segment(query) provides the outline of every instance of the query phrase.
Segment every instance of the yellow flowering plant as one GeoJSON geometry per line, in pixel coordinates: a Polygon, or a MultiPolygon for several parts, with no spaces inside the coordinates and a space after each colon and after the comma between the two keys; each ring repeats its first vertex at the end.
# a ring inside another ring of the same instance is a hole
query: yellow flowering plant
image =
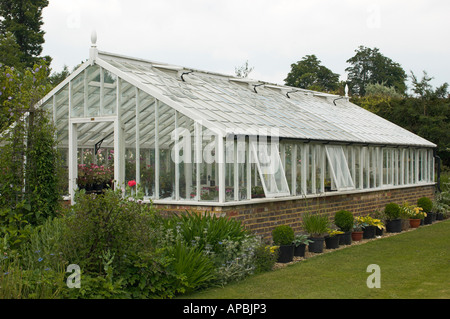
{"type": "Polygon", "coordinates": [[[422,207],[410,205],[409,204],[408,202],[404,202],[400,207],[402,214],[407,217],[411,219],[422,219],[426,217],[427,216],[426,212],[424,212],[422,207]]]}

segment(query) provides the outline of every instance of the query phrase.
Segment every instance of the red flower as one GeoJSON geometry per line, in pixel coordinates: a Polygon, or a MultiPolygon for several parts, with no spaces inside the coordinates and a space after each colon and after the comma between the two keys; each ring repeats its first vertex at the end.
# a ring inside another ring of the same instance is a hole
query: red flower
{"type": "Polygon", "coordinates": [[[136,181],[134,180],[132,180],[128,182],[128,186],[131,187],[135,186],[136,185],[136,181]]]}

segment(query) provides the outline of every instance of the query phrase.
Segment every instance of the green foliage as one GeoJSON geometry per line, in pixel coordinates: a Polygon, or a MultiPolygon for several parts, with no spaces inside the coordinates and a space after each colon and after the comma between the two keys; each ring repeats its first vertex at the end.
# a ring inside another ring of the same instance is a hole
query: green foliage
{"type": "Polygon", "coordinates": [[[352,66],[346,68],[345,72],[348,72],[348,80],[349,88],[352,93],[363,97],[366,93],[366,84],[384,83],[387,87],[394,87],[397,92],[401,94],[405,93],[406,89],[406,82],[407,76],[401,65],[384,56],[380,53],[378,48],[368,48],[360,45],[359,48],[355,50],[356,54],[346,62],[352,66]]]}
{"type": "Polygon", "coordinates": [[[427,197],[422,197],[417,200],[417,206],[422,208],[425,213],[427,213],[431,212],[433,207],[433,203],[431,199],[427,197]]]}
{"type": "Polygon", "coordinates": [[[327,216],[318,214],[308,213],[309,214],[304,214],[302,218],[303,223],[303,227],[307,233],[308,233],[313,237],[320,237],[322,236],[328,231],[330,222],[327,216]]]}
{"type": "Polygon", "coordinates": [[[3,239],[9,241],[10,249],[17,249],[21,242],[26,241],[30,227],[44,223],[48,217],[56,216],[58,212],[59,194],[58,190],[60,158],[59,153],[56,148],[55,129],[46,111],[35,108],[36,102],[50,89],[46,82],[47,64],[44,62],[22,72],[12,67],[2,66],[0,70],[0,100],[1,104],[0,115],[0,126],[11,125],[0,135],[0,194],[0,228],[3,239]]]}
{"type": "Polygon", "coordinates": [[[182,292],[188,293],[206,286],[216,277],[214,273],[215,267],[213,261],[204,254],[202,250],[197,247],[189,247],[183,242],[179,241],[175,245],[168,248],[168,253],[173,259],[168,268],[175,274],[178,279],[177,287],[183,287],[182,292]]]}
{"type": "Polygon", "coordinates": [[[347,232],[352,230],[354,223],[354,217],[352,213],[348,211],[344,210],[339,210],[341,211],[336,212],[334,218],[334,224],[342,231],[347,232]]]}
{"type": "Polygon", "coordinates": [[[275,245],[289,245],[293,243],[294,239],[294,233],[293,228],[287,225],[279,225],[272,230],[272,238],[275,245]]]}
{"type": "Polygon", "coordinates": [[[261,244],[257,246],[254,252],[255,256],[254,260],[255,274],[266,272],[272,270],[277,261],[277,254],[272,252],[270,248],[270,246],[267,246],[261,243],[261,244]]]}
{"type": "Polygon", "coordinates": [[[41,28],[43,24],[42,17],[42,10],[48,6],[48,0],[24,0],[20,1],[10,0],[2,0],[0,3],[0,15],[2,18],[0,21],[0,35],[10,31],[14,36],[18,46],[20,49],[19,56],[21,61],[25,63],[26,66],[32,67],[38,58],[42,51],[42,45],[44,42],[44,32],[41,28]]]}
{"type": "Polygon", "coordinates": [[[384,213],[385,213],[387,219],[390,220],[398,219],[400,216],[400,207],[398,204],[394,203],[389,203],[385,205],[384,213]]]}
{"type": "Polygon", "coordinates": [[[284,81],[286,85],[307,89],[328,92],[337,90],[339,85],[339,74],[334,73],[329,69],[322,65],[315,55],[307,55],[300,61],[291,65],[291,70],[284,81]]]}
{"type": "Polygon", "coordinates": [[[187,211],[184,214],[176,215],[172,218],[166,220],[166,227],[169,229],[182,236],[184,241],[188,243],[193,243],[201,249],[207,249],[216,252],[220,251],[221,247],[220,242],[226,239],[231,239],[238,241],[243,240],[247,232],[239,220],[218,217],[213,214],[207,214],[203,215],[187,211]]]}
{"type": "Polygon", "coordinates": [[[67,229],[63,240],[71,243],[70,247],[62,247],[64,255],[72,263],[76,263],[87,272],[102,273],[103,263],[101,256],[104,251],[110,251],[115,254],[115,267],[120,270],[124,267],[123,261],[126,255],[133,256],[154,246],[158,233],[153,227],[158,221],[158,217],[151,205],[144,205],[132,200],[123,200],[120,191],[108,190],[101,194],[85,194],[82,190],[76,198],[76,204],[71,207],[67,217],[67,229]]]}

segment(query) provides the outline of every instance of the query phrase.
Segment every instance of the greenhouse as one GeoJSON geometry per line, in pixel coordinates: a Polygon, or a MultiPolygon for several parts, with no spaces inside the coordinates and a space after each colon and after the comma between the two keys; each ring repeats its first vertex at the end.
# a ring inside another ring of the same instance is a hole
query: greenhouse
{"type": "Polygon", "coordinates": [[[73,200],[76,189],[85,188],[89,184],[112,182],[115,188],[139,190],[146,200],[164,204],[204,205],[223,206],[234,204],[320,196],[324,194],[340,194],[426,185],[434,185],[434,150],[436,145],[351,103],[348,97],[334,95],[157,62],[123,56],[99,51],[93,35],[89,58],[41,101],[40,105],[51,113],[57,128],[57,137],[67,170],[67,198],[73,200]]]}

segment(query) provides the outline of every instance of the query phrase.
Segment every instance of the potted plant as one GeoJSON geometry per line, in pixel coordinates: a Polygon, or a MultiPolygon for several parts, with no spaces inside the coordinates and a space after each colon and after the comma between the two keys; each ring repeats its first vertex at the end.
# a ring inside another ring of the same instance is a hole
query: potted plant
{"type": "Polygon", "coordinates": [[[272,231],[272,235],[273,241],[275,245],[279,246],[278,262],[283,263],[289,262],[293,260],[294,251],[294,247],[293,243],[294,239],[294,231],[290,226],[286,225],[281,225],[276,227],[272,231]]]}
{"type": "Polygon", "coordinates": [[[386,221],[386,216],[383,210],[376,210],[372,215],[375,219],[379,220],[379,224],[375,229],[375,236],[382,236],[384,231],[387,228],[385,227],[386,221]]]}
{"type": "Polygon", "coordinates": [[[353,231],[352,230],[351,236],[353,241],[360,241],[363,237],[363,227],[367,226],[367,225],[364,221],[364,220],[361,216],[357,216],[354,220],[353,231]]]}
{"type": "Polygon", "coordinates": [[[410,227],[413,228],[418,228],[421,224],[421,220],[423,220],[427,215],[428,214],[423,211],[422,207],[416,206],[411,206],[406,203],[401,207],[405,210],[407,215],[409,219],[410,227]]]}
{"type": "Polygon", "coordinates": [[[402,230],[402,225],[400,217],[400,208],[398,204],[394,203],[387,203],[384,211],[387,219],[386,222],[386,231],[389,232],[395,233],[403,231],[402,230]]]}
{"type": "Polygon", "coordinates": [[[328,229],[327,233],[329,234],[326,236],[325,237],[325,245],[327,249],[335,249],[339,247],[339,235],[344,234],[344,232],[339,230],[332,229],[328,229]]]}
{"type": "Polygon", "coordinates": [[[384,229],[384,225],[381,221],[380,219],[374,218],[369,215],[365,216],[362,216],[358,217],[359,220],[362,226],[363,236],[364,239],[367,239],[374,238],[376,234],[376,229],[384,229]]]}
{"type": "Polygon", "coordinates": [[[303,227],[308,234],[311,241],[308,246],[308,251],[316,253],[320,253],[323,251],[324,241],[324,236],[329,228],[329,221],[327,216],[315,214],[304,214],[302,218],[303,223],[303,227]]]}
{"type": "Polygon", "coordinates": [[[306,245],[307,245],[312,241],[308,239],[307,235],[303,234],[297,234],[293,242],[294,246],[294,256],[299,257],[304,257],[306,245]]]}
{"type": "Polygon", "coordinates": [[[425,212],[427,216],[424,219],[424,223],[425,225],[430,224],[432,224],[433,221],[435,221],[435,214],[433,211],[432,213],[433,203],[428,197],[422,197],[417,200],[417,206],[422,208],[423,212],[425,212]]]}
{"type": "Polygon", "coordinates": [[[334,218],[334,223],[339,229],[339,230],[343,232],[343,234],[338,235],[339,239],[339,244],[342,245],[350,245],[351,243],[351,234],[353,227],[354,221],[354,217],[352,213],[348,211],[344,210],[339,210],[341,211],[336,212],[334,218]]]}

